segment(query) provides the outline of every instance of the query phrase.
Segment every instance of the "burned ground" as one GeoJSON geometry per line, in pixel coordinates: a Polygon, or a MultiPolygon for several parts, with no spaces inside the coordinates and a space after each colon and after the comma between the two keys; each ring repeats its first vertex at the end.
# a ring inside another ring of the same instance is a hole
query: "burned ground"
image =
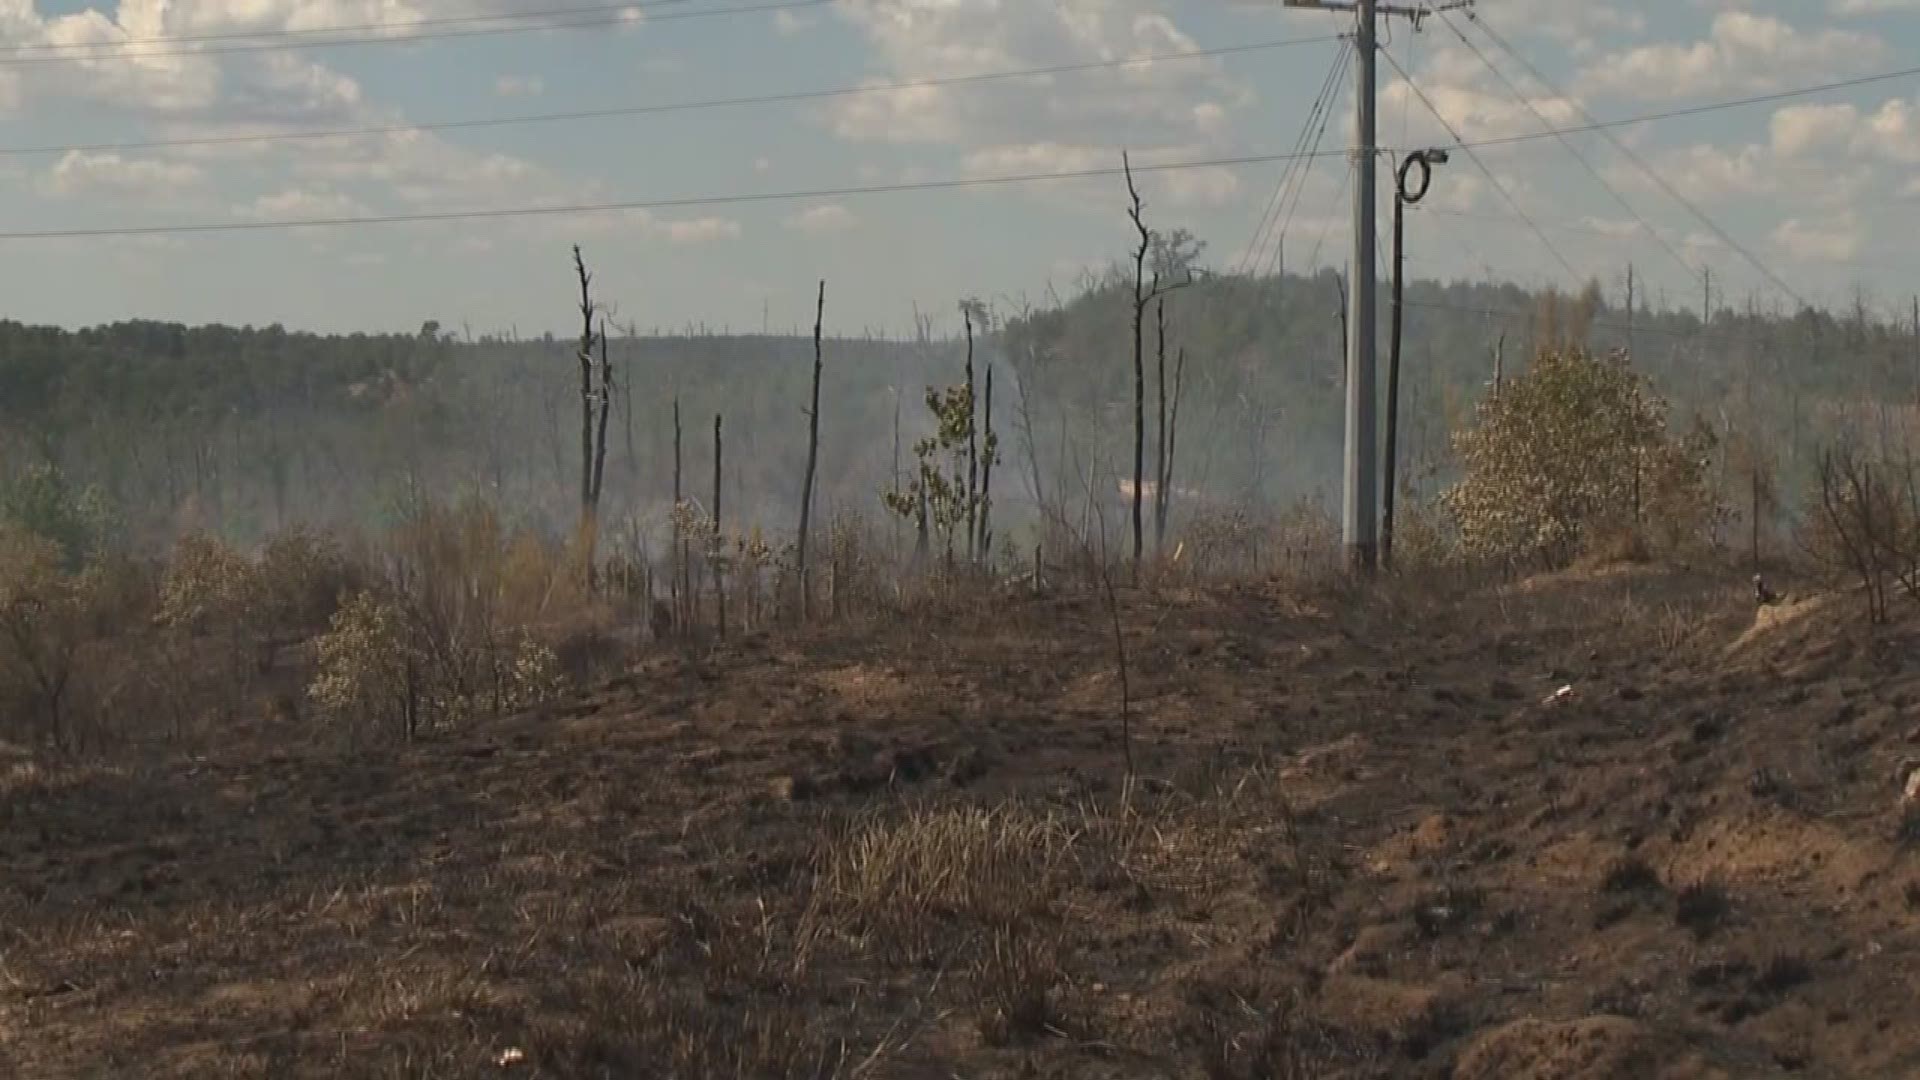
{"type": "Polygon", "coordinates": [[[1671,1078],[1920,1075],[1920,824],[1898,808],[1904,767],[1920,757],[1920,624],[1866,633],[1845,596],[1755,610],[1744,577],[1633,567],[1500,585],[1341,593],[1245,587],[1122,595],[1138,780],[1126,781],[1112,629],[1099,599],[1008,593],[976,608],[658,654],[562,706],[414,744],[343,747],[279,719],[195,759],[110,768],[0,758],[0,1072],[10,1076],[1223,1077],[1671,1078]]]}

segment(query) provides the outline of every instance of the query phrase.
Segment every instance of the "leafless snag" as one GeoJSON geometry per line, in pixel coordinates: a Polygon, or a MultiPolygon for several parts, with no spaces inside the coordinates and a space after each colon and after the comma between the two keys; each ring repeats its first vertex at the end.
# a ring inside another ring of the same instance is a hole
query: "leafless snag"
{"type": "Polygon", "coordinates": [[[577,355],[580,366],[582,407],[581,511],[580,532],[583,577],[591,587],[593,579],[600,496],[603,479],[607,429],[613,391],[610,362],[608,358],[604,315],[599,332],[594,329],[594,319],[598,309],[590,295],[591,275],[586,268],[580,247],[574,244],[573,255],[580,292],[579,308],[582,319],[582,332],[577,355]],[[594,383],[594,347],[597,339],[599,346],[600,387],[596,390],[594,383]],[[597,438],[596,433],[596,402],[598,406],[597,438]]]}
{"type": "Polygon", "coordinates": [[[992,428],[992,415],[994,375],[993,365],[989,364],[986,373],[983,428],[985,433],[985,451],[981,463],[981,482],[979,496],[978,554],[981,561],[987,561],[990,555],[991,533],[990,517],[991,511],[991,483],[992,469],[996,455],[997,441],[992,428]]]}
{"type": "Polygon", "coordinates": [[[977,559],[979,505],[976,500],[978,480],[978,441],[974,410],[975,394],[973,305],[963,302],[962,309],[966,338],[965,368],[968,416],[968,469],[966,495],[966,518],[968,533],[968,551],[969,563],[977,559]]]}
{"type": "MultiPolygon", "coordinates": [[[[819,284],[814,333],[814,360],[810,406],[807,412],[809,420],[809,445],[803,486],[797,547],[797,572],[800,616],[804,620],[810,617],[810,587],[808,558],[813,494],[818,459],[820,391],[822,372],[822,331],[824,312],[825,280],[819,284]]],[[[896,430],[896,472],[897,468],[897,434],[896,430]]]]}
{"type": "Polygon", "coordinates": [[[607,323],[603,317],[599,337],[599,362],[600,384],[597,396],[598,414],[592,478],[591,504],[597,518],[603,495],[608,426],[614,389],[612,371],[608,351],[607,323]]]}
{"type": "Polygon", "coordinates": [[[1132,507],[1133,548],[1132,575],[1134,584],[1138,586],[1144,546],[1145,428],[1145,381],[1143,327],[1146,309],[1169,292],[1193,283],[1190,270],[1186,281],[1164,284],[1157,268],[1148,284],[1146,262],[1155,237],[1144,220],[1144,203],[1133,176],[1128,155],[1123,150],[1123,166],[1130,202],[1128,214],[1137,236],[1137,245],[1132,251],[1134,268],[1132,326],[1132,351],[1134,378],[1134,456],[1132,507]]]}
{"type": "Polygon", "coordinates": [[[1187,352],[1184,346],[1177,353],[1173,397],[1165,444],[1165,468],[1160,480],[1159,495],[1160,500],[1159,511],[1163,529],[1168,516],[1172,489],[1175,481],[1178,420],[1183,395],[1185,363],[1187,352]]]}
{"type": "Polygon", "coordinates": [[[682,520],[685,504],[682,485],[683,437],[680,404],[677,395],[673,402],[673,476],[672,555],[673,589],[678,609],[676,616],[683,626],[692,624],[693,602],[690,586],[691,571],[682,520]]]}
{"type": "Polygon", "coordinates": [[[724,566],[724,535],[722,527],[722,487],[723,467],[722,416],[715,414],[713,430],[714,444],[713,467],[712,554],[716,604],[716,625],[719,638],[724,641],[726,635],[727,615],[726,577],[724,566]]]}
{"type": "MultiPolygon", "coordinates": [[[[1913,524],[1905,521],[1899,493],[1875,477],[1873,465],[1849,447],[1824,451],[1819,466],[1821,521],[1825,531],[1823,556],[1859,577],[1866,596],[1870,623],[1883,624],[1888,620],[1889,574],[1896,578],[1910,594],[1920,598],[1920,575],[1914,572],[1913,524]]],[[[1909,475],[1907,484],[1911,501],[1914,479],[1909,475]]]]}

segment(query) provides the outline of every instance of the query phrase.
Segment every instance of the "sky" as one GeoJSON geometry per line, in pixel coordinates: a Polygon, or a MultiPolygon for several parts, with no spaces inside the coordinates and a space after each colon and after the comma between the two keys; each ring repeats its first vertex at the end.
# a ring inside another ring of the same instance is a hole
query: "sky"
{"type": "MultiPolygon", "coordinates": [[[[816,282],[827,280],[829,333],[907,333],[918,309],[951,326],[958,298],[978,295],[1004,310],[1070,293],[1086,272],[1125,255],[1130,237],[1120,176],[882,191],[856,189],[1113,169],[1122,157],[1161,167],[1288,154],[1314,144],[1315,109],[1354,21],[1342,13],[1288,10],[1277,0],[635,0],[626,8],[580,0],[122,0],[0,0],[0,318],[73,326],[135,318],[336,331],[413,330],[428,320],[473,333],[577,333],[570,245],[581,245],[615,321],[649,331],[810,327],[816,282]],[[649,208],[412,221],[395,217],[638,204],[649,208]],[[255,228],[291,222],[367,218],[385,223],[255,228]],[[968,78],[1065,66],[1079,69],[1019,78],[968,78]],[[553,119],[595,109],[624,115],[553,119]]],[[[1575,286],[1591,279],[1618,299],[1630,264],[1649,301],[1697,308],[1705,281],[1717,305],[1867,304],[1891,317],[1920,285],[1920,77],[1582,133],[1524,140],[1453,155],[1407,223],[1413,276],[1575,286]]],[[[1587,0],[1480,0],[1477,14],[1382,22],[1379,141],[1386,150],[1504,138],[1762,95],[1913,66],[1920,53],[1920,0],[1587,0]]],[[[1343,267],[1350,258],[1348,185],[1354,78],[1346,67],[1312,162],[1263,161],[1147,171],[1139,176],[1149,224],[1199,235],[1212,270],[1343,267]]],[[[1390,160],[1380,171],[1383,212],[1391,189],[1390,160]]]]}

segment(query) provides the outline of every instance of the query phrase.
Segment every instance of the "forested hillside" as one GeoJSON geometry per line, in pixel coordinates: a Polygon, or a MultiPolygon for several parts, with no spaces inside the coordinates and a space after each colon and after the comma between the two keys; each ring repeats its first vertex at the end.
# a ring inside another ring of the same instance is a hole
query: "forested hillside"
{"type": "MultiPolygon", "coordinates": [[[[0,323],[0,419],[6,468],[16,487],[30,472],[45,486],[52,465],[73,490],[88,489],[121,535],[140,546],[161,542],[189,527],[219,531],[244,543],[294,523],[375,525],[396,500],[420,492],[489,494],[500,505],[550,529],[572,521],[578,464],[579,381],[572,343],[561,338],[460,340],[427,322],[416,335],[319,336],[285,330],[134,322],[78,331],[0,323]]],[[[1744,432],[1766,433],[1764,456],[1788,498],[1800,489],[1823,432],[1864,404],[1910,404],[1920,397],[1920,346],[1909,327],[1876,321],[1865,308],[1844,314],[1721,308],[1703,325],[1697,310],[1628,312],[1593,288],[1581,297],[1538,296],[1511,285],[1417,282],[1409,288],[1405,323],[1402,474],[1420,482],[1444,474],[1447,439],[1495,378],[1496,362],[1512,375],[1548,339],[1579,338],[1601,350],[1625,349],[1673,402],[1684,423],[1692,413],[1722,435],[1722,469],[1737,468],[1757,451],[1744,432]]],[[[1212,499],[1275,506],[1302,497],[1326,499],[1338,489],[1343,316],[1338,276],[1205,279],[1166,296],[1166,362],[1175,419],[1177,487],[1212,499]]],[[[784,336],[615,337],[610,346],[616,381],[607,468],[610,507],[630,537],[630,524],[663,528],[672,499],[673,403],[681,409],[686,491],[703,498],[711,489],[712,416],[725,414],[727,501],[735,522],[790,532],[806,446],[805,411],[812,341],[784,336]]],[[[1032,515],[1034,487],[1048,503],[1091,498],[1131,472],[1131,278],[1119,270],[1046,310],[1009,311],[1004,301],[981,329],[976,362],[997,376],[995,426],[1001,434],[1002,475],[995,490],[1003,524],[1032,515]]],[[[884,514],[879,495],[930,428],[928,386],[961,380],[964,346],[958,341],[882,342],[833,338],[829,309],[822,410],[822,513],[884,514]]],[[[1157,448],[1157,311],[1147,311],[1144,332],[1151,456],[1157,448]]],[[[1869,408],[1875,422],[1892,423],[1894,410],[1869,408]]]]}

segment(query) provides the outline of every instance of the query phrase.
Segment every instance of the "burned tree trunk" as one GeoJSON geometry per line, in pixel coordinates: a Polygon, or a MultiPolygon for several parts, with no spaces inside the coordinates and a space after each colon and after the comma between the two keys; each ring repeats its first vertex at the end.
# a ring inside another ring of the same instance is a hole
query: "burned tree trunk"
{"type": "Polygon", "coordinates": [[[1158,543],[1163,544],[1168,517],[1176,464],[1178,418],[1183,388],[1186,350],[1183,346],[1177,353],[1171,409],[1165,430],[1161,465],[1156,492],[1156,525],[1158,532],[1158,543]]]}
{"type": "Polygon", "coordinates": [[[823,279],[819,286],[814,333],[814,360],[810,406],[807,412],[809,420],[809,443],[802,494],[796,556],[800,616],[804,620],[810,617],[809,545],[811,526],[811,511],[818,459],[820,391],[822,372],[822,330],[824,311],[825,283],[823,279]]]}
{"type": "Polygon", "coordinates": [[[1157,554],[1163,551],[1166,531],[1166,511],[1165,482],[1168,466],[1168,400],[1166,380],[1166,324],[1165,301],[1162,297],[1156,305],[1157,361],[1156,385],[1158,402],[1154,499],[1155,548],[1157,554]]]}
{"type": "Polygon", "coordinates": [[[612,369],[610,363],[605,319],[603,317],[599,338],[599,368],[600,382],[597,394],[598,414],[592,476],[591,505],[596,518],[602,503],[608,429],[613,393],[612,369]]]}
{"type": "Polygon", "coordinates": [[[978,504],[976,496],[978,479],[978,443],[975,404],[977,400],[975,389],[973,324],[971,307],[963,303],[962,307],[966,336],[965,373],[966,378],[968,438],[968,468],[965,505],[968,534],[968,551],[969,563],[977,559],[978,526],[978,504]]]}
{"type": "Polygon", "coordinates": [[[992,428],[993,378],[993,366],[989,364],[986,371],[983,426],[984,434],[984,453],[981,460],[982,470],[979,498],[979,532],[978,555],[981,562],[988,561],[990,554],[991,528],[990,524],[991,502],[991,476],[997,448],[997,439],[992,428]]]}
{"type": "Polygon", "coordinates": [[[713,493],[712,526],[712,556],[716,603],[717,633],[723,641],[726,635],[727,617],[726,576],[724,570],[725,551],[722,524],[722,479],[723,475],[722,418],[717,413],[714,420],[713,493]]]}
{"type": "Polygon", "coordinates": [[[685,503],[682,484],[682,459],[683,436],[680,405],[677,395],[673,401],[672,554],[673,589],[677,605],[676,617],[682,625],[689,625],[693,622],[694,606],[690,588],[691,577],[684,526],[685,503]]]}
{"type": "Polygon", "coordinates": [[[580,246],[574,245],[573,252],[580,293],[579,308],[583,322],[577,357],[580,367],[580,388],[582,407],[580,495],[581,499],[583,529],[592,513],[593,480],[593,348],[595,333],[593,326],[594,306],[590,296],[591,276],[585,266],[580,246]]]}

